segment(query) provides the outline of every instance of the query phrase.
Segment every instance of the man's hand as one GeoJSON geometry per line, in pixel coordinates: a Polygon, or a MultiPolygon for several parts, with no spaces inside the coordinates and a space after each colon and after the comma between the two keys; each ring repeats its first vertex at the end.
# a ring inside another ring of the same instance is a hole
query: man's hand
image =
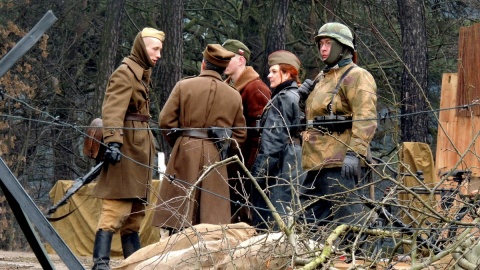
{"type": "Polygon", "coordinates": [[[109,143],[105,153],[105,160],[111,164],[114,165],[120,161],[122,155],[120,149],[121,146],[123,146],[119,143],[114,142],[110,143],[109,143]]]}
{"type": "Polygon", "coordinates": [[[304,93],[308,95],[311,91],[312,92],[316,83],[316,81],[312,81],[311,79],[306,79],[298,88],[300,92],[304,93]]]}
{"type": "Polygon", "coordinates": [[[302,84],[298,87],[297,92],[298,93],[300,97],[299,102],[299,106],[301,111],[305,111],[305,104],[306,100],[315,87],[316,81],[313,81],[309,79],[306,79],[303,84],[302,84]]]}
{"type": "Polygon", "coordinates": [[[354,152],[350,151],[347,151],[343,164],[341,171],[341,176],[347,179],[357,182],[360,175],[360,159],[356,156],[354,152]]]}

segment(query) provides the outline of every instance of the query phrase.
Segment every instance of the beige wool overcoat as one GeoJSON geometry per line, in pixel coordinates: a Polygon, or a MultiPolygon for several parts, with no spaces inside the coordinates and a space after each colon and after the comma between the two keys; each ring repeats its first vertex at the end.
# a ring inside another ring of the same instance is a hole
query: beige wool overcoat
{"type": "Polygon", "coordinates": [[[147,198],[152,176],[152,168],[155,152],[153,135],[149,129],[148,122],[132,121],[125,120],[125,114],[130,113],[149,115],[149,111],[147,102],[148,96],[148,82],[151,74],[130,58],[124,58],[121,65],[117,68],[111,76],[107,88],[103,104],[102,117],[104,130],[103,139],[106,144],[113,142],[122,144],[120,150],[123,155],[120,161],[116,165],[109,164],[103,167],[93,196],[103,199],[118,199],[147,198]]]}
{"type": "MultiPolygon", "coordinates": [[[[219,154],[212,140],[181,136],[170,143],[174,145],[167,165],[166,173],[175,177],[174,181],[164,178],[160,187],[156,210],[152,223],[154,226],[174,228],[178,229],[201,223],[220,224],[230,222],[229,187],[227,181],[227,171],[225,166],[217,169],[209,174],[199,185],[191,198],[186,197],[191,187],[195,183],[205,167],[220,160],[219,154]]],[[[221,80],[221,76],[216,72],[208,70],[203,70],[198,77],[185,79],[178,82],[169,97],[159,116],[159,124],[161,129],[184,128],[207,128],[212,126],[223,127],[245,127],[242,102],[240,94],[221,80]]],[[[241,146],[246,137],[246,129],[233,129],[233,138],[232,147],[237,144],[241,146]]],[[[165,130],[164,136],[170,131],[165,130]]]]}

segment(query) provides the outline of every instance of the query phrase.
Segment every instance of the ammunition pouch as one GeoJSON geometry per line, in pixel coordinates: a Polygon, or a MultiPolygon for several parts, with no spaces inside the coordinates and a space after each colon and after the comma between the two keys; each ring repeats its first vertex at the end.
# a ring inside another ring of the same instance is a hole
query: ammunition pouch
{"type": "Polygon", "coordinates": [[[176,128],[172,128],[168,133],[164,134],[164,136],[166,140],[171,147],[173,147],[177,139],[182,135],[182,131],[180,129],[176,128]]]}
{"type": "Polygon", "coordinates": [[[228,150],[230,146],[231,141],[230,140],[231,137],[233,132],[231,128],[219,127],[210,127],[208,131],[208,134],[209,138],[213,139],[222,160],[226,159],[228,154],[228,150]]]}
{"type": "Polygon", "coordinates": [[[306,127],[314,128],[331,133],[342,133],[346,130],[352,128],[352,121],[351,123],[352,118],[347,116],[331,115],[324,116],[316,116],[313,121],[309,120],[306,127]]]}

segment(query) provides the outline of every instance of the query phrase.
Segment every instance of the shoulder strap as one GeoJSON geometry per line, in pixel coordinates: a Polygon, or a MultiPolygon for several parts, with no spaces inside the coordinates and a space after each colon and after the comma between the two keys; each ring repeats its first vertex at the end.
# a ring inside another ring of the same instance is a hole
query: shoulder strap
{"type": "Polygon", "coordinates": [[[352,65],[354,66],[349,67],[342,75],[339,80],[334,90],[331,101],[330,102],[327,107],[330,114],[333,114],[332,106],[334,97],[335,97],[339,90],[341,84],[344,79],[353,68],[357,66],[356,65],[352,65]]]}
{"type": "MultiPolygon", "coordinates": [[[[207,101],[206,114],[205,118],[204,127],[206,127],[205,125],[209,122],[210,118],[210,113],[215,103],[214,101],[215,101],[216,94],[218,90],[218,85],[216,80],[214,78],[211,83],[208,97],[207,101]]],[[[214,126],[216,124],[215,122],[214,126]]]]}

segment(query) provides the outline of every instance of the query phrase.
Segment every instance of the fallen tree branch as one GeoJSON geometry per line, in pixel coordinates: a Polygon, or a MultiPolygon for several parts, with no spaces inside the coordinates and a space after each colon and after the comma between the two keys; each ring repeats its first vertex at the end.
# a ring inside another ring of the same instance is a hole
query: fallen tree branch
{"type": "Polygon", "coordinates": [[[281,231],[283,231],[289,238],[292,233],[291,229],[287,227],[271,202],[268,197],[259,185],[256,180],[245,166],[240,160],[237,155],[236,155],[215,163],[205,168],[203,172],[198,179],[190,189],[187,198],[192,198],[195,190],[199,183],[203,181],[203,179],[215,169],[222,166],[225,166],[231,163],[237,162],[244,171],[246,175],[252,182],[255,187],[259,192],[264,200],[265,200],[268,207],[272,212],[273,217],[275,221],[278,225],[281,231]]]}
{"type": "Polygon", "coordinates": [[[299,269],[302,270],[311,270],[316,269],[318,265],[324,264],[328,261],[331,256],[333,252],[333,244],[335,240],[339,238],[342,235],[351,227],[348,225],[343,224],[335,228],[334,230],[329,236],[325,242],[325,244],[321,254],[316,258],[307,264],[302,268],[299,269]]]}

